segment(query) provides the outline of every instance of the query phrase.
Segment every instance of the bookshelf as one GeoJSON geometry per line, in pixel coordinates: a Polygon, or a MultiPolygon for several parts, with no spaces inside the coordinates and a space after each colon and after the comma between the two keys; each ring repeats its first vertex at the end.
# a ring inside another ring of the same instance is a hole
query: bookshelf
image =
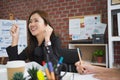
{"type": "Polygon", "coordinates": [[[71,49],[80,48],[82,55],[82,60],[89,62],[94,65],[103,66],[104,67],[108,67],[108,51],[107,44],[77,44],[79,43],[75,44],[70,43],[69,45],[69,49],[71,49]],[[96,50],[98,49],[100,49],[104,50],[105,54],[103,63],[99,63],[94,60],[93,59],[92,53],[96,50]]]}
{"type": "MultiPolygon", "coordinates": [[[[120,0],[118,5],[118,2],[117,4],[113,4],[112,2],[116,0],[114,0],[110,1],[112,0],[108,0],[108,4],[107,2],[108,6],[108,36],[109,42],[108,40],[109,48],[109,67],[112,68],[114,63],[114,42],[119,41],[120,41],[120,37],[118,28],[118,24],[120,24],[117,19],[118,18],[117,14],[120,13],[120,0]],[[117,35],[116,33],[117,31],[117,35]]],[[[117,0],[115,1],[119,1],[117,0]]]]}

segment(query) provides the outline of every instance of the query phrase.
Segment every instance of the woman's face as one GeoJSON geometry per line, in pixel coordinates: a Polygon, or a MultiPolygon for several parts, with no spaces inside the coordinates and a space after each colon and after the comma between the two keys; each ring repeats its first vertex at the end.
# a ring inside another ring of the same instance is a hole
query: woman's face
{"type": "Polygon", "coordinates": [[[44,22],[44,21],[39,14],[36,13],[32,15],[29,22],[29,29],[31,33],[33,36],[37,36],[43,34],[44,30],[45,30],[45,26],[46,26],[44,22]]]}

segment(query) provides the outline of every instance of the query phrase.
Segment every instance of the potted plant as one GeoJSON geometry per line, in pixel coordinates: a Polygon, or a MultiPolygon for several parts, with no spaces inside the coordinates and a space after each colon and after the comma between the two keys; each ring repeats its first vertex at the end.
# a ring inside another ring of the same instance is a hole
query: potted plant
{"type": "Polygon", "coordinates": [[[103,61],[103,57],[105,53],[102,49],[97,49],[99,50],[95,50],[93,53],[93,56],[96,57],[98,63],[102,63],[103,61]]]}
{"type": "Polygon", "coordinates": [[[10,80],[26,80],[26,78],[24,78],[24,76],[22,72],[16,72],[15,74],[14,72],[13,78],[10,80]]]}

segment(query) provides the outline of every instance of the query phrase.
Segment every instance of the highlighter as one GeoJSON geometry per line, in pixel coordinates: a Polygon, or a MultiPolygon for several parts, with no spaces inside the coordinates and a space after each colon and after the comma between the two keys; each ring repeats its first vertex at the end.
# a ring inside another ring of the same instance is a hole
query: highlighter
{"type": "Polygon", "coordinates": [[[46,63],[44,61],[43,63],[43,67],[44,65],[46,75],[48,79],[49,80],[51,80],[51,76],[48,68],[46,63]]]}
{"type": "Polygon", "coordinates": [[[55,76],[53,68],[52,62],[49,61],[48,63],[49,69],[51,73],[51,79],[54,80],[55,80],[55,76]]]}
{"type": "Polygon", "coordinates": [[[62,64],[63,60],[63,57],[60,57],[59,61],[58,62],[57,67],[61,66],[59,65],[62,64]]]}
{"type": "Polygon", "coordinates": [[[55,71],[56,79],[58,80],[60,77],[61,65],[63,61],[63,57],[60,57],[59,61],[58,62],[56,68],[55,66],[55,71]]]}

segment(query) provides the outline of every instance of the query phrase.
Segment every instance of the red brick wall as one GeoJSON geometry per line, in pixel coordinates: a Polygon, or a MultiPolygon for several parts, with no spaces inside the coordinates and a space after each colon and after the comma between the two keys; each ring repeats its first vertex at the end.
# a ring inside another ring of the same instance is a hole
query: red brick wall
{"type": "MultiPolygon", "coordinates": [[[[68,32],[69,24],[69,17],[76,16],[88,15],[97,14],[101,13],[102,17],[102,21],[103,23],[107,23],[107,0],[0,0],[0,19],[9,19],[9,13],[13,13],[16,18],[21,19],[27,20],[30,13],[35,10],[37,9],[41,9],[47,11],[49,15],[53,26],[54,26],[55,30],[56,33],[59,34],[62,41],[62,47],[68,47],[68,44],[71,39],[69,37],[69,30],[68,32]]],[[[119,61],[120,56],[119,53],[120,53],[119,49],[120,47],[116,42],[115,51],[115,61],[116,63],[120,63],[120,59],[119,61]]],[[[107,41],[107,29],[106,31],[106,43],[107,41]]]]}
{"type": "Polygon", "coordinates": [[[120,65],[120,41],[116,42],[114,42],[114,59],[115,65],[116,63],[120,65]]]}
{"type": "Polygon", "coordinates": [[[68,47],[68,42],[70,41],[68,27],[69,29],[69,17],[75,16],[88,15],[97,14],[101,13],[102,15],[102,22],[107,23],[107,0],[0,0],[0,18],[5,19],[9,19],[9,13],[13,13],[15,17],[19,19],[23,19],[27,20],[28,19],[28,15],[33,11],[37,9],[42,9],[46,11],[47,11],[50,16],[53,27],[54,25],[55,31],[56,33],[60,35],[62,42],[62,46],[64,47],[68,47]]]}

